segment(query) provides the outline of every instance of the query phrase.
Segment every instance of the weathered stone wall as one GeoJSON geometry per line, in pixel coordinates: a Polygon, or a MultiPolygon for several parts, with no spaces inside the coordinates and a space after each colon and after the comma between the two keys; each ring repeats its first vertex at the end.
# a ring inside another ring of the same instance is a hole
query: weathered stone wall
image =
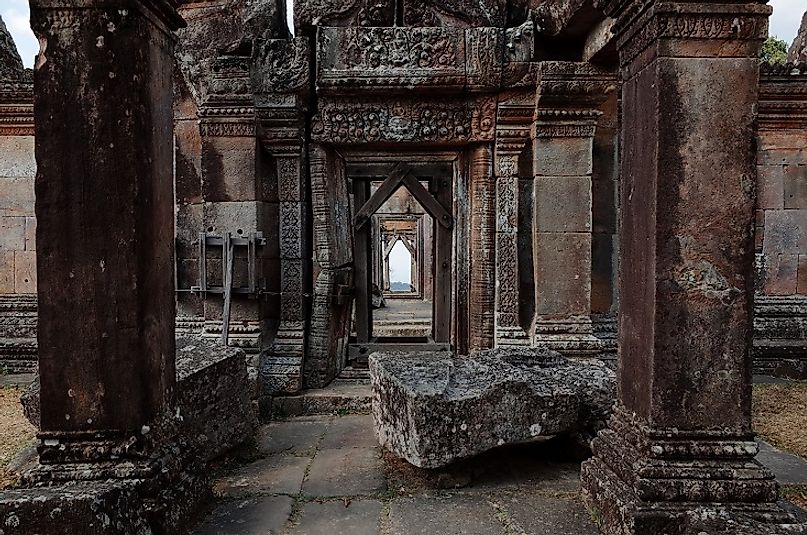
{"type": "Polygon", "coordinates": [[[12,39],[0,18],[0,371],[16,372],[29,371],[36,367],[36,255],[34,203],[34,178],[36,171],[34,156],[33,113],[33,85],[30,70],[25,70],[12,39]]]}
{"type": "Polygon", "coordinates": [[[807,13],[806,11],[803,17],[800,28],[796,38],[789,49],[788,58],[788,62],[798,62],[807,61],[807,13]]]}
{"type": "MultiPolygon", "coordinates": [[[[251,233],[262,233],[267,242],[257,247],[255,271],[259,288],[268,293],[258,300],[256,295],[233,295],[229,331],[230,343],[256,353],[268,344],[279,317],[279,260],[279,200],[271,160],[259,143],[254,97],[250,82],[250,55],[267,39],[287,34],[281,20],[282,12],[275,0],[249,2],[215,0],[207,2],[185,4],[178,10],[189,25],[178,32],[178,46],[175,54],[174,101],[176,162],[178,328],[184,332],[194,332],[219,337],[222,329],[223,295],[192,292],[191,287],[200,285],[200,233],[246,237],[251,233]]],[[[209,286],[223,286],[221,248],[210,248],[206,268],[209,286]]],[[[239,248],[234,263],[234,286],[246,286],[248,277],[246,248],[239,248]]]]}
{"type": "Polygon", "coordinates": [[[807,68],[790,64],[783,66],[763,66],[760,91],[757,167],[756,258],[757,275],[754,325],[755,335],[755,367],[757,372],[807,376],[807,257],[807,68]]]}

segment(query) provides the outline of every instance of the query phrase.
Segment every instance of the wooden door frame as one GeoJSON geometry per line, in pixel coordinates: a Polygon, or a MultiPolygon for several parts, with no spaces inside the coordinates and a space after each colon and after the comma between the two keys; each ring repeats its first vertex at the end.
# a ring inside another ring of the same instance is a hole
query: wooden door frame
{"type": "Polygon", "coordinates": [[[456,172],[456,157],[435,159],[396,154],[380,160],[352,161],[347,166],[353,192],[354,236],[355,325],[356,339],[350,346],[350,358],[360,361],[374,351],[387,350],[451,350],[453,316],[452,315],[454,230],[454,198],[453,191],[456,172]],[[422,343],[404,339],[396,341],[372,338],[372,310],[370,304],[372,278],[372,226],[369,222],[373,215],[399,187],[406,187],[434,221],[433,244],[432,338],[422,343]],[[374,194],[370,194],[370,184],[377,180],[385,180],[374,194]],[[429,184],[428,192],[420,183],[427,180],[429,184]],[[403,160],[413,161],[412,166],[400,164],[403,160]]]}

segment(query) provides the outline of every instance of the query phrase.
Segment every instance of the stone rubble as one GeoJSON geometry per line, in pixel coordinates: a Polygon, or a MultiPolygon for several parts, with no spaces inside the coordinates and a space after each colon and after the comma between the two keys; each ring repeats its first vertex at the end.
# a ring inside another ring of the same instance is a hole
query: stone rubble
{"type": "Polygon", "coordinates": [[[446,352],[376,353],[369,358],[373,394],[372,409],[376,431],[380,444],[417,467],[437,468],[500,446],[562,434],[590,438],[605,425],[615,398],[615,373],[597,361],[586,363],[573,362],[553,351],[545,349],[498,349],[475,353],[470,356],[454,356],[446,352]]]}

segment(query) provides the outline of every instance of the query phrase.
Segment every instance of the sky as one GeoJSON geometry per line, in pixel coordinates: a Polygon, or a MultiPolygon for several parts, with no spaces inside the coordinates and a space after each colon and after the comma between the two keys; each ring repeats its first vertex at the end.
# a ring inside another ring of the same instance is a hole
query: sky
{"type": "MultiPolygon", "coordinates": [[[[26,67],[32,67],[34,57],[38,49],[38,43],[30,29],[28,21],[28,0],[0,0],[0,13],[15,40],[21,56],[26,67]]],[[[786,41],[789,45],[795,37],[799,27],[802,15],[807,7],[804,0],[770,0],[769,4],[775,8],[770,22],[770,34],[786,41]]],[[[287,4],[287,11],[288,19],[292,20],[292,0],[285,0],[287,4]]]]}

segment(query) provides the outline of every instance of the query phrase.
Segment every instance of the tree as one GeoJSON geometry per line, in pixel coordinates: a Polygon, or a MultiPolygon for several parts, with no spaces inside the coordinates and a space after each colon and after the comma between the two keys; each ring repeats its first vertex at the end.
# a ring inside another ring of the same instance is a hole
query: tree
{"type": "Polygon", "coordinates": [[[775,37],[769,37],[763,44],[760,55],[761,59],[766,62],[772,64],[784,64],[787,60],[787,43],[784,41],[775,37]]]}

